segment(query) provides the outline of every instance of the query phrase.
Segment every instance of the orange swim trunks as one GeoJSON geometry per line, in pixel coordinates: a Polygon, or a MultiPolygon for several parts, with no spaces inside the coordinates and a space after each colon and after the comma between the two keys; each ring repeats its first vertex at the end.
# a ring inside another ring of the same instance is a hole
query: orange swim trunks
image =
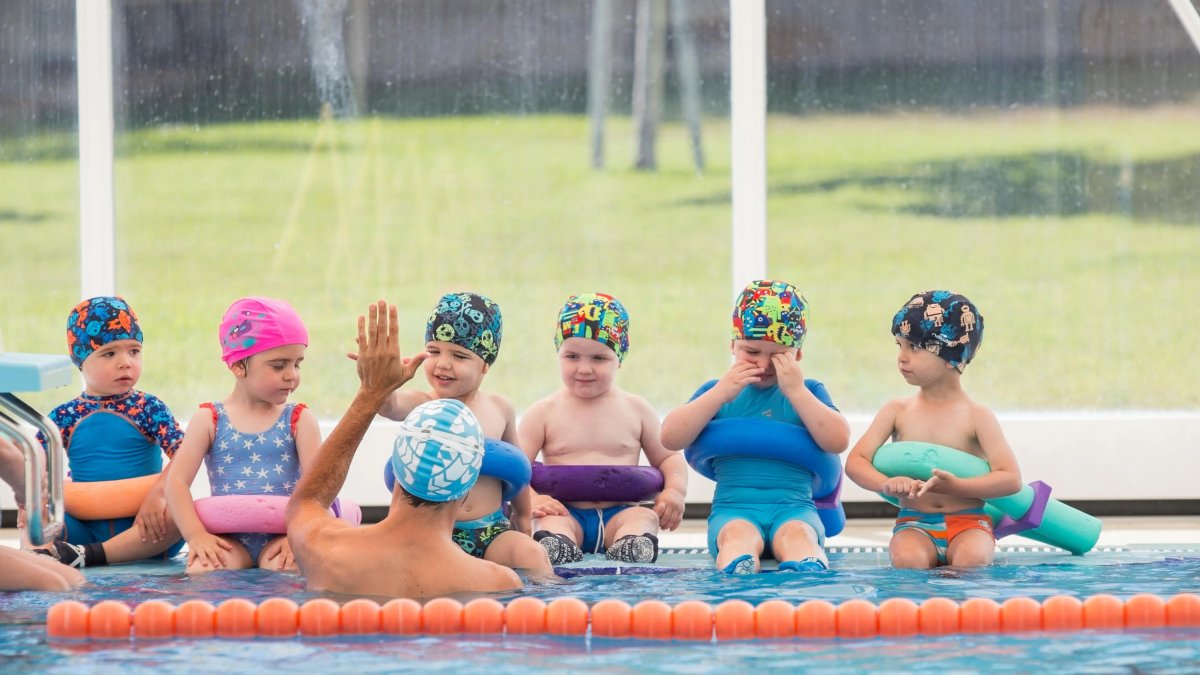
{"type": "Polygon", "coordinates": [[[909,509],[902,509],[893,529],[893,535],[902,531],[910,529],[917,530],[929,537],[936,549],[938,564],[947,564],[947,551],[949,543],[960,534],[969,530],[982,530],[994,537],[992,519],[981,509],[969,509],[953,513],[927,513],[909,509]]]}

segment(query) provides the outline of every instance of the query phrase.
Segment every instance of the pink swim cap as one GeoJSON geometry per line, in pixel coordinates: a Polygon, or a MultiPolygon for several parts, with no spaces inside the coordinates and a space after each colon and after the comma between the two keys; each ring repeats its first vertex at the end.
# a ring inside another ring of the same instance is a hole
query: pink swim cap
{"type": "Polygon", "coordinates": [[[308,332],[300,316],[291,305],[284,301],[265,297],[246,297],[236,301],[227,309],[220,325],[219,336],[222,349],[222,357],[227,366],[244,358],[281,346],[295,344],[308,345],[308,332]]]}

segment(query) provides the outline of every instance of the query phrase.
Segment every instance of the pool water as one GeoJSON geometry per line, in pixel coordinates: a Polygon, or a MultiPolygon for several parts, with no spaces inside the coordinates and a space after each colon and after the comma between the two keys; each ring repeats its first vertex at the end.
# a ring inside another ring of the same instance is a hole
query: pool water
{"type": "MultiPolygon", "coordinates": [[[[72,643],[48,643],[43,622],[49,606],[67,597],[91,604],[104,599],[120,599],[133,604],[156,598],[176,603],[199,597],[215,603],[238,596],[256,601],[283,595],[300,603],[323,594],[305,591],[300,577],[256,571],[220,572],[194,578],[185,577],[179,561],[117,566],[87,571],[91,585],[67,595],[31,592],[0,594],[0,671],[199,670],[233,673],[277,669],[300,672],[456,671],[484,666],[492,673],[585,669],[600,672],[699,672],[760,669],[819,670],[826,672],[893,672],[927,667],[949,672],[1023,672],[1050,670],[1065,672],[1198,672],[1200,666],[1200,630],[1095,631],[850,640],[770,640],[712,643],[515,636],[361,637],[272,640],[192,640],[72,643]]],[[[996,566],[977,570],[898,571],[887,566],[885,551],[831,552],[832,571],[815,574],[768,573],[735,579],[715,573],[706,554],[666,554],[656,566],[613,567],[600,558],[561,568],[565,578],[557,583],[531,583],[524,593],[547,600],[570,595],[591,603],[611,597],[633,603],[649,598],[667,601],[700,600],[715,604],[735,597],[756,604],[769,599],[841,601],[858,597],[877,603],[894,596],[922,600],[936,595],[953,599],[1029,596],[1040,600],[1059,593],[1085,597],[1103,592],[1125,598],[1138,593],[1170,594],[1200,592],[1200,552],[1147,547],[1096,552],[1084,557],[1038,551],[1008,550],[998,556],[996,566]]],[[[516,595],[496,595],[502,602],[516,595]]]]}

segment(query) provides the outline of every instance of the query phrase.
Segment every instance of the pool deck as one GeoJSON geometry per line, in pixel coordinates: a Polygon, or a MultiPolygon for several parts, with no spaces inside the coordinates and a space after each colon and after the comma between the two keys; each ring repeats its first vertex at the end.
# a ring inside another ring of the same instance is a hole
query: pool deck
{"type": "MultiPolygon", "coordinates": [[[[1200,519],[1193,517],[1110,517],[1103,519],[1104,524],[1097,548],[1117,548],[1130,546],[1162,545],[1200,552],[1200,519]]],[[[892,520],[882,519],[851,519],[841,534],[828,540],[827,547],[833,549],[864,547],[886,547],[891,535],[892,520]]],[[[706,520],[686,520],[675,532],[664,532],[659,539],[664,548],[706,548],[706,520]]],[[[1022,546],[1041,547],[1046,545],[1017,536],[1010,536],[1001,541],[1004,547],[1018,547],[1022,546]]],[[[18,547],[19,538],[16,529],[0,529],[0,545],[18,547]]]]}

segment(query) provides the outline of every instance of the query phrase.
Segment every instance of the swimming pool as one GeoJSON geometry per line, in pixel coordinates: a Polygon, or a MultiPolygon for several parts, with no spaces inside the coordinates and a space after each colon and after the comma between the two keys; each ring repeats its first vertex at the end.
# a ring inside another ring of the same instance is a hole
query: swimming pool
{"type": "MultiPolygon", "coordinates": [[[[31,593],[0,594],[0,670],[43,671],[190,669],[234,673],[276,668],[302,672],[457,671],[485,666],[494,673],[579,669],[607,672],[694,672],[759,669],[819,669],[830,672],[883,672],[921,668],[1015,672],[1050,669],[1065,672],[1195,672],[1200,666],[1200,629],[1157,629],[859,639],[799,639],[706,643],[549,636],[370,636],[240,640],[200,639],[70,642],[48,641],[44,621],[49,607],[63,599],[63,594],[31,593]]],[[[651,597],[673,604],[690,599],[716,604],[735,597],[756,605],[775,598],[795,603],[819,598],[836,604],[856,597],[877,603],[890,598],[992,598],[1113,595],[1124,599],[1143,592],[1166,596],[1200,591],[1200,549],[1141,546],[1101,550],[1080,558],[1037,548],[1003,548],[991,568],[965,571],[909,571],[889,568],[883,548],[833,549],[833,571],[815,574],[769,573],[732,579],[715,573],[707,556],[696,552],[667,552],[657,566],[610,567],[600,558],[561,568],[566,578],[556,583],[531,584],[524,594],[548,601],[569,595],[591,603],[616,598],[632,604],[651,597]]],[[[299,577],[257,571],[221,572],[194,578],[184,576],[179,562],[117,566],[87,572],[92,584],[69,595],[88,604],[115,598],[133,605],[156,598],[177,604],[198,597],[216,604],[236,596],[257,602],[282,595],[299,603],[324,595],[305,591],[299,577]]]]}

